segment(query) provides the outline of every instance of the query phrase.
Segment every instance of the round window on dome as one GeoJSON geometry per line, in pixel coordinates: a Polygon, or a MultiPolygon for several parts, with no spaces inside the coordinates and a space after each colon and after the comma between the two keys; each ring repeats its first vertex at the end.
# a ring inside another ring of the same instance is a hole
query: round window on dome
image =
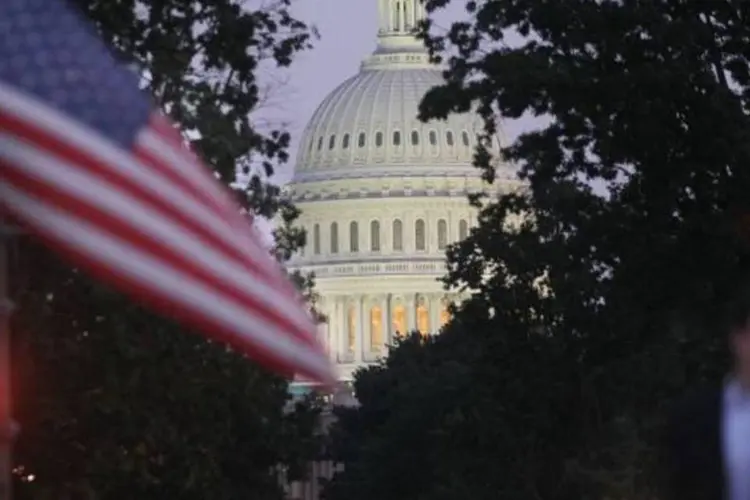
{"type": "Polygon", "coordinates": [[[342,141],[342,145],[343,149],[348,149],[350,144],[350,136],[348,133],[344,135],[342,141]]]}
{"type": "Polygon", "coordinates": [[[360,148],[364,148],[366,144],[366,136],[364,132],[361,132],[358,137],[358,147],[360,148]]]}
{"type": "Polygon", "coordinates": [[[419,133],[417,130],[413,130],[411,134],[411,144],[414,146],[418,146],[419,144],[419,133]]]}
{"type": "Polygon", "coordinates": [[[454,139],[453,132],[449,130],[447,131],[446,132],[446,143],[449,147],[453,147],[454,145],[454,139]]]}
{"type": "Polygon", "coordinates": [[[394,131],[393,134],[393,145],[396,146],[401,146],[401,132],[399,131],[394,131]]]}
{"type": "Polygon", "coordinates": [[[375,139],[375,143],[376,147],[382,147],[383,145],[383,133],[381,132],[376,132],[375,139]]]}
{"type": "Polygon", "coordinates": [[[335,134],[333,135],[331,135],[329,139],[328,149],[331,150],[334,148],[335,144],[335,138],[336,138],[335,134]]]}

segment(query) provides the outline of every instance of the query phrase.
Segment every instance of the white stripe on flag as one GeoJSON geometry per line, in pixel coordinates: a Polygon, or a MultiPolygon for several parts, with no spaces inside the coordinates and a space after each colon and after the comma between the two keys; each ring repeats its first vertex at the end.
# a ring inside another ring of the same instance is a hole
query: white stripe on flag
{"type": "MultiPolygon", "coordinates": [[[[42,128],[45,133],[90,155],[101,164],[113,166],[113,170],[127,177],[140,186],[191,218],[239,253],[246,256],[258,269],[259,278],[276,279],[275,275],[268,271],[278,271],[278,269],[269,269],[269,255],[259,242],[254,242],[247,227],[243,228],[247,233],[238,233],[238,224],[232,224],[227,221],[242,215],[233,212],[221,213],[201,207],[195,200],[173,185],[170,180],[138,160],[135,156],[116,147],[98,132],[69,119],[64,115],[39,103],[33,99],[0,82],[0,101],[4,110],[23,122],[33,124],[33,128],[42,128]]],[[[285,293],[290,293],[291,285],[286,282],[281,286],[285,293]]],[[[196,162],[192,167],[201,167],[196,162]]],[[[215,184],[219,181],[208,179],[215,184]]]]}
{"type": "Polygon", "coordinates": [[[120,190],[117,186],[89,174],[80,166],[42,152],[34,145],[0,135],[0,157],[9,162],[3,167],[16,170],[26,176],[30,176],[58,191],[89,204],[111,217],[118,219],[124,224],[154,240],[169,246],[170,252],[189,257],[192,265],[200,267],[211,274],[219,281],[230,284],[237,290],[259,303],[267,310],[275,311],[295,326],[299,335],[309,336],[316,328],[309,315],[295,302],[271,286],[266,286],[262,281],[250,275],[248,270],[223,254],[197,236],[186,231],[179,220],[165,218],[163,214],[143,205],[140,199],[120,190]]]}
{"type": "Polygon", "coordinates": [[[96,227],[83,220],[61,212],[59,208],[46,205],[43,201],[27,196],[4,183],[0,183],[0,199],[17,214],[21,214],[26,222],[92,261],[100,263],[116,273],[145,287],[156,291],[187,309],[196,311],[213,322],[236,334],[237,340],[259,349],[265,356],[280,359],[293,371],[298,371],[319,380],[332,381],[329,361],[323,352],[301,343],[247,308],[239,306],[192,277],[170,266],[170,263],[157,260],[127,242],[103,233],[96,227]]]}

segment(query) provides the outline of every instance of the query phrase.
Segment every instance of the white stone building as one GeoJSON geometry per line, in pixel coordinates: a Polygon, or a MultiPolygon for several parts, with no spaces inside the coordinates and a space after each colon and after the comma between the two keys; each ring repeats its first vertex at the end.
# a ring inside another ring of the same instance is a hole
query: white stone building
{"type": "MultiPolygon", "coordinates": [[[[430,88],[442,83],[441,69],[430,63],[422,43],[411,34],[414,24],[425,17],[424,7],[416,0],[378,0],[380,17],[376,51],[363,61],[360,72],[334,89],[318,107],[302,135],[291,192],[302,213],[300,223],[307,229],[308,246],[290,262],[291,267],[315,274],[320,309],[329,319],[320,332],[343,380],[350,380],[355,369],[382,356],[395,336],[414,330],[434,334],[448,319],[447,304],[458,298],[445,292],[439,279],[445,272],[445,249],[449,244],[465,237],[475,222],[475,214],[467,201],[467,194],[485,188],[476,169],[471,165],[481,121],[476,115],[452,116],[446,121],[423,124],[417,118],[419,101],[430,88]]],[[[516,176],[502,168],[497,182],[511,184],[516,176]]]]}

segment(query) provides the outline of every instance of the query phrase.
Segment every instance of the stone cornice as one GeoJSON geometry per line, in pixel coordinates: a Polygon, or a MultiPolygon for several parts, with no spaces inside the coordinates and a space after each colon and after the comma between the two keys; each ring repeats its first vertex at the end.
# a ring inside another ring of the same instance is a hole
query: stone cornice
{"type": "Polygon", "coordinates": [[[423,257],[386,257],[367,259],[347,259],[318,262],[301,261],[290,266],[291,269],[298,270],[304,273],[314,273],[317,279],[372,276],[389,275],[412,275],[442,277],[446,272],[445,256],[427,256],[423,257]]]}
{"type": "MultiPolygon", "coordinates": [[[[295,172],[293,184],[301,184],[314,182],[355,179],[357,180],[368,179],[405,178],[442,178],[446,177],[469,178],[480,178],[481,172],[476,168],[461,161],[456,161],[454,165],[444,165],[437,166],[384,164],[380,166],[355,166],[347,165],[343,168],[337,168],[309,170],[300,169],[295,172]]],[[[508,168],[498,169],[497,176],[498,180],[516,180],[516,171],[508,168]]]]}
{"type": "Polygon", "coordinates": [[[287,191],[294,202],[395,198],[443,197],[458,197],[465,198],[469,194],[477,192],[506,191],[512,190],[521,184],[514,178],[498,179],[495,184],[489,185],[477,176],[442,176],[433,174],[424,176],[404,175],[399,176],[327,179],[314,182],[295,182],[287,187],[287,191]]]}

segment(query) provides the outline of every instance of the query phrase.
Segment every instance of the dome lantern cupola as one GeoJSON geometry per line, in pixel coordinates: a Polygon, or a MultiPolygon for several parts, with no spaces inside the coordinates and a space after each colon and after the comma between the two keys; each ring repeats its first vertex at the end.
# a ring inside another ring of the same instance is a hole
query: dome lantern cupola
{"type": "Polygon", "coordinates": [[[379,20],[377,47],[374,53],[363,62],[362,69],[396,69],[419,66],[426,68],[432,66],[424,43],[415,36],[415,31],[419,23],[427,18],[425,8],[421,0],[378,0],[379,20]]]}
{"type": "Polygon", "coordinates": [[[426,18],[426,11],[424,6],[420,0],[379,0],[379,28],[378,33],[379,37],[402,36],[409,36],[413,38],[413,32],[417,25],[426,18]]]}

